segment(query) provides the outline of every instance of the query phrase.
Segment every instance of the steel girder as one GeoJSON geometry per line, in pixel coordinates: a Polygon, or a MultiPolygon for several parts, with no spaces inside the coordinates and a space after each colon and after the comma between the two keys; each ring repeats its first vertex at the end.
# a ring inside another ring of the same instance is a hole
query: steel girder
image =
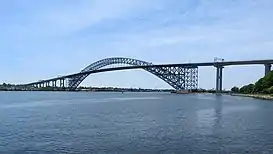
{"type": "MultiPolygon", "coordinates": [[[[145,68],[143,69],[153,74],[161,79],[167,83],[172,87],[177,90],[184,90],[197,89],[198,87],[198,67],[192,67],[194,66],[188,67],[183,66],[175,67],[158,67],[153,67],[145,68]]],[[[126,64],[134,66],[147,66],[152,65],[154,64],[143,61],[134,59],[117,57],[115,58],[109,58],[98,61],[94,63],[93,63],[82,70],[81,72],[86,72],[91,71],[98,70],[104,67],[115,64],[126,64]]],[[[86,77],[90,75],[91,74],[82,74],[84,75],[80,75],[74,76],[68,79],[68,88],[71,90],[75,90],[86,77]]]]}
{"type": "Polygon", "coordinates": [[[175,89],[178,90],[188,90],[197,89],[198,87],[198,68],[196,67],[184,67],[178,66],[180,67],[153,67],[145,69],[146,70],[151,73],[163,80],[175,89]]]}

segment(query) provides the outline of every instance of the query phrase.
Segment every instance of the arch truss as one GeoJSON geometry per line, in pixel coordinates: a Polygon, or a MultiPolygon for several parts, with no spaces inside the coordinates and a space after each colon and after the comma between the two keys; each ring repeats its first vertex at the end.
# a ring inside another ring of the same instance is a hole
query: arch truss
{"type": "Polygon", "coordinates": [[[93,63],[82,70],[81,72],[74,74],[63,76],[47,80],[41,80],[37,82],[25,85],[28,86],[37,88],[44,87],[60,87],[71,91],[76,90],[79,85],[91,74],[97,72],[104,72],[116,70],[120,70],[141,68],[151,73],[161,79],[167,83],[172,87],[177,90],[190,90],[198,88],[198,67],[193,65],[154,65],[151,63],[139,60],[127,58],[115,57],[117,58],[109,58],[97,61],[98,62],[93,63]],[[112,66],[116,64],[120,64],[129,65],[133,67],[119,67],[119,69],[115,69],[111,68],[106,69],[105,67],[112,66]]]}
{"type": "MultiPolygon", "coordinates": [[[[82,70],[81,73],[93,71],[102,69],[107,66],[117,64],[125,64],[133,66],[152,66],[150,67],[144,67],[143,69],[153,74],[161,79],[167,83],[172,87],[177,90],[188,90],[197,89],[198,87],[198,67],[192,66],[178,66],[174,67],[164,66],[157,66],[147,62],[139,60],[134,59],[117,57],[118,58],[109,58],[97,61],[98,62],[93,63],[82,70]]],[[[74,90],[92,73],[90,73],[85,74],[81,74],[68,78],[68,82],[67,86],[70,90],[74,90]]]]}

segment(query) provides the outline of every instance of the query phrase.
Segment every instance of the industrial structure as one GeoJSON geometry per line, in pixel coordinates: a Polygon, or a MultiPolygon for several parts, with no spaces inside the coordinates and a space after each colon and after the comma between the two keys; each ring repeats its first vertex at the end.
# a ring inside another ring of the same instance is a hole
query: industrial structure
{"type": "Polygon", "coordinates": [[[224,67],[235,65],[265,65],[265,75],[271,71],[271,67],[273,63],[273,59],[271,60],[261,60],[239,61],[224,61],[224,59],[215,58],[214,62],[198,63],[169,64],[163,64],[157,65],[147,62],[129,58],[115,57],[113,58],[108,58],[100,60],[88,66],[81,71],[77,73],[72,74],[35,82],[22,85],[28,87],[33,87],[37,88],[46,87],[58,87],[62,88],[66,90],[73,91],[77,89],[77,88],[90,74],[113,71],[135,69],[142,69],[156,76],[161,79],[167,83],[172,87],[177,90],[189,90],[198,89],[198,68],[207,66],[216,67],[216,91],[221,93],[223,82],[223,71],[224,67]],[[123,64],[126,66],[113,67],[115,64],[123,64]]]}

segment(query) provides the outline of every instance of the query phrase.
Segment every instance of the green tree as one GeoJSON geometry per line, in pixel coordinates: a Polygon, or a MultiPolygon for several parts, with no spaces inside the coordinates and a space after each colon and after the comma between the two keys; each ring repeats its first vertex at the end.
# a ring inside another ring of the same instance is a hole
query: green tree
{"type": "Polygon", "coordinates": [[[269,87],[273,86],[273,71],[271,71],[271,72],[267,74],[264,78],[264,88],[271,88],[269,87]]]}
{"type": "Polygon", "coordinates": [[[264,90],[264,93],[271,94],[273,94],[273,86],[271,86],[271,87],[264,90]]]}
{"type": "Polygon", "coordinates": [[[273,86],[272,86],[268,89],[270,94],[273,94],[273,86]]]}
{"type": "Polygon", "coordinates": [[[254,92],[267,92],[267,89],[273,86],[273,71],[271,71],[271,72],[266,75],[266,76],[260,79],[255,83],[254,92]]]}
{"type": "Polygon", "coordinates": [[[250,85],[246,85],[241,88],[240,88],[239,92],[242,93],[252,93],[254,90],[255,85],[253,84],[248,84],[250,85]]]}
{"type": "Polygon", "coordinates": [[[255,84],[254,91],[255,92],[259,92],[263,91],[264,87],[264,78],[259,79],[255,84]]]}
{"type": "Polygon", "coordinates": [[[230,90],[233,91],[231,92],[238,93],[240,89],[237,87],[234,87],[230,90]]]}

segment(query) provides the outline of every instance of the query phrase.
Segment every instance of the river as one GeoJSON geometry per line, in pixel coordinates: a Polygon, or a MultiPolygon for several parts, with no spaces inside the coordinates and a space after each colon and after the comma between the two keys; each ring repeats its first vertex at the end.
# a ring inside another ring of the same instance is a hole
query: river
{"type": "Polygon", "coordinates": [[[158,153],[175,154],[207,154],[234,153],[273,154],[273,101],[258,100],[249,98],[230,96],[218,96],[206,94],[179,95],[167,93],[122,93],[60,92],[0,92],[0,154],[26,154],[35,153],[44,154],[63,153],[72,154],[76,153],[83,154],[96,153],[133,154],[137,153],[146,154],[154,154],[158,153]]]}

